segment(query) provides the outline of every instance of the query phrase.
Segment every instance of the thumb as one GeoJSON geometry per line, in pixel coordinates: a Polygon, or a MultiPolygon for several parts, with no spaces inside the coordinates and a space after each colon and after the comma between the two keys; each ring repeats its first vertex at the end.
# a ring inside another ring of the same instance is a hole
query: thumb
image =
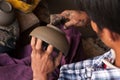
{"type": "Polygon", "coordinates": [[[73,20],[71,20],[65,23],[65,27],[68,28],[75,25],[75,21],[73,20]]]}

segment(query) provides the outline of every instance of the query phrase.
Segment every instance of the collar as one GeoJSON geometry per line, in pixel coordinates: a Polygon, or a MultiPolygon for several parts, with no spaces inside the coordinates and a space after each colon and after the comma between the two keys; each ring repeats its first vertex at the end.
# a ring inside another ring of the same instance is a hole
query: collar
{"type": "Polygon", "coordinates": [[[117,67],[113,65],[116,55],[115,56],[115,52],[112,48],[110,51],[111,53],[111,57],[110,57],[103,59],[102,58],[103,66],[105,69],[113,68],[117,68],[117,67]]]}

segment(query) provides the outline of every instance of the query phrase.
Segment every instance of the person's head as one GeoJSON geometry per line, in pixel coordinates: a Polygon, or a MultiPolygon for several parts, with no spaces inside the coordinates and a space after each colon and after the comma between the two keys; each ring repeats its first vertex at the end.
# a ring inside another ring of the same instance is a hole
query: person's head
{"type": "Polygon", "coordinates": [[[93,29],[100,37],[105,44],[112,48],[113,46],[113,45],[110,40],[114,41],[119,40],[120,43],[120,0],[77,0],[80,2],[78,2],[80,7],[88,14],[91,20],[91,25],[93,29]]]}

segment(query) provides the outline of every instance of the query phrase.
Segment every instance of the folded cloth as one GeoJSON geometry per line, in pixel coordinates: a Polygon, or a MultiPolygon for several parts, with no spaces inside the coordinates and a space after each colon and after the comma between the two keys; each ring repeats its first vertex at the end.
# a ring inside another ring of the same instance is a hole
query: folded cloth
{"type": "Polygon", "coordinates": [[[30,57],[26,57],[26,58],[20,60],[16,59],[13,58],[8,55],[9,54],[3,53],[5,54],[0,54],[0,80],[32,80],[32,70],[30,66],[30,57]]]}

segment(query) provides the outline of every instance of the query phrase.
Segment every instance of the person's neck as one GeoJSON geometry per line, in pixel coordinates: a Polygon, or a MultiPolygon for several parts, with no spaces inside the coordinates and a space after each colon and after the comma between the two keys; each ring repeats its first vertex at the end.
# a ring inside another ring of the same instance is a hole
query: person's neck
{"type": "Polygon", "coordinates": [[[114,65],[119,68],[120,68],[120,48],[118,46],[115,50],[115,56],[116,54],[115,61],[114,65]]]}

